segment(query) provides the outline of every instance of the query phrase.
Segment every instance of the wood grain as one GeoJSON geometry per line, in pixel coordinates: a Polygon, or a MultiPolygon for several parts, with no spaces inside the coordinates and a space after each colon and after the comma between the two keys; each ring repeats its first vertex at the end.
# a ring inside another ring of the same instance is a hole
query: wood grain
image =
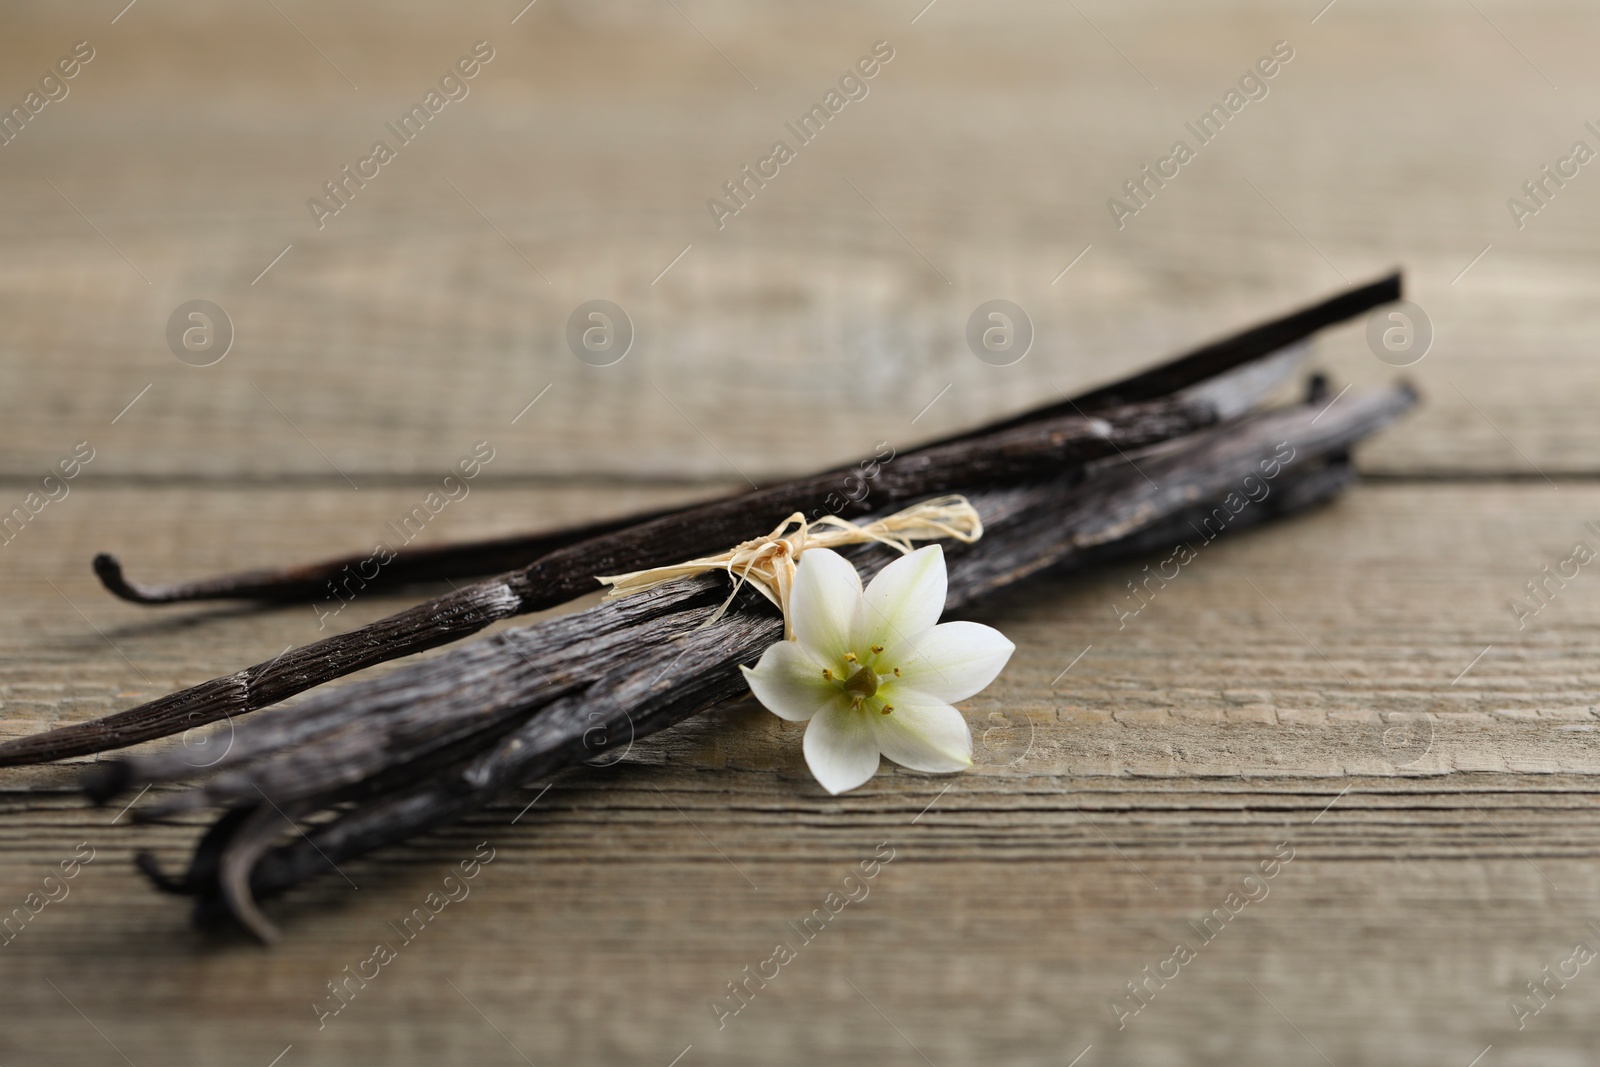
{"type": "MultiPolygon", "coordinates": [[[[1414,377],[1425,408],[1357,458],[1378,480],[1318,514],[1212,546],[1122,629],[1113,608],[1144,564],[1036,585],[984,610],[1019,646],[1002,682],[967,703],[983,765],[952,783],[886,769],[859,795],[826,799],[803,772],[796,731],[742,704],[640,743],[619,767],[587,770],[425,839],[358,861],[271,908],[288,936],[275,952],[192,934],[181,902],[151,893],[129,862],[143,846],[176,863],[196,827],[141,827],[75,799],[72,768],[8,770],[0,781],[0,917],[86,841],[97,857],[0,952],[0,1063],[669,1063],[1332,1064],[1565,1065],[1594,1060],[1597,983],[1587,967],[1520,1029],[1507,1001],[1595,932],[1599,602],[1587,567],[1519,630],[1509,602],[1600,522],[1595,394],[1597,204],[1588,167],[1519,231],[1505,203],[1596,121],[1595,11],[1568,4],[1177,3],[811,4],[791,9],[699,0],[652,6],[554,0],[442,5],[140,3],[127,10],[11,4],[0,39],[0,102],[12,102],[78,39],[98,55],[0,159],[0,510],[10,509],[77,440],[98,450],[82,476],[0,553],[0,737],[100,715],[316,639],[311,610],[141,609],[103,596],[87,564],[112,549],[142,574],[194,576],[361,550],[481,439],[498,449],[472,496],[431,523],[428,538],[498,535],[694,499],[867,452],[881,439],[903,447],[1090,386],[1398,264],[1437,329],[1432,352],[1403,373],[1376,361],[1356,325],[1326,335],[1317,357],[1341,385],[1414,377]],[[479,38],[498,51],[465,98],[320,232],[304,203],[479,38]],[[704,203],[880,38],[897,50],[870,90],[721,231],[704,203]],[[1104,204],[1280,38],[1297,58],[1122,231],[1104,204]],[[311,1005],[486,840],[497,859],[322,1031],[311,1005]],[[709,1007],[885,841],[897,858],[724,1029],[709,1007]],[[1296,858],[1124,1028],[1108,1006],[1283,843],[1296,858]],[[180,364],[163,339],[168,315],[194,297],[218,301],[235,321],[235,349],[209,369],[180,364]],[[624,305],[638,333],[627,359],[604,369],[577,361],[563,338],[573,308],[598,297],[624,305]],[[1000,296],[1027,308],[1038,339],[1014,367],[974,360],[962,334],[975,305],[1000,296]]],[[[405,601],[376,597],[345,609],[339,627],[376,619],[405,601]]]]}
{"type": "MultiPolygon", "coordinates": [[[[289,1043],[305,1062],[342,1062],[373,1049],[446,1061],[518,1060],[464,994],[533,1061],[668,1061],[688,1044],[707,1062],[916,1059],[895,1025],[935,1061],[1066,1062],[1090,1043],[1099,1062],[1267,1063],[1316,1056],[1249,982],[1337,1063],[1470,1059],[1487,1044],[1532,1057],[1585,1046],[1591,998],[1580,978],[1519,1034],[1506,1000],[1590,933],[1597,765],[1590,640],[1600,609],[1582,574],[1519,633],[1505,602],[1600,509],[1592,487],[1376,485],[1316,514],[1214,544],[1121,631],[1109,606],[1142,563],[1092,577],[1049,581],[992,604],[978,617],[1004,627],[1020,648],[1000,683],[967,703],[981,766],[951,781],[886,769],[862,794],[828,799],[804,773],[797,730],[744,703],[638,743],[623,764],[565,777],[524,814],[537,791],[407,846],[385,850],[329,876],[271,910],[288,936],[272,954],[190,933],[181,901],[152,894],[127,864],[138,846],[179,861],[194,827],[132,827],[65,795],[66,769],[8,773],[1,891],[18,902],[82,840],[99,850],[72,892],[0,953],[17,1020],[0,1039],[10,1060],[51,1048],[71,1063],[109,1053],[44,978],[54,981],[135,1062],[268,1061],[289,1043]],[[709,1003],[885,840],[898,850],[871,889],[722,1031],[709,1003]],[[484,839],[498,851],[472,888],[321,1032],[310,1004],[347,963],[354,965],[484,839]],[[1107,1003],[1284,841],[1296,851],[1282,875],[1121,1031],[1107,1003]],[[1372,723],[1373,712],[1423,714],[1433,740],[1422,753],[1372,723]],[[630,998],[630,1023],[604,1025],[620,994],[630,998]],[[190,1004],[173,1027],[170,1001],[190,1004]]],[[[102,710],[143,682],[42,578],[53,580],[159,687],[199,678],[229,652],[305,639],[310,612],[153,614],[97,595],[84,563],[88,528],[121,530],[163,567],[222,550],[204,537],[261,491],[97,489],[62,535],[33,543],[28,579],[6,578],[6,735],[102,710]],[[178,538],[153,536],[176,514],[195,516],[178,538]]],[[[405,501],[407,490],[352,491],[312,491],[234,531],[236,551],[328,539],[368,515],[405,501]]],[[[566,520],[602,514],[601,492],[487,493],[456,534],[490,534],[537,508],[566,520]]]]}
{"type": "MultiPolygon", "coordinates": [[[[80,438],[105,445],[89,475],[246,477],[432,475],[484,438],[505,448],[491,475],[772,478],[851,458],[882,438],[905,445],[1089,386],[1398,263],[1437,329],[1435,349],[1412,370],[1431,400],[1422,417],[1367,456],[1372,471],[1592,472],[1597,443],[1584,399],[1600,322],[1589,300],[1600,209],[1579,178],[1518,231],[1504,201],[1585,133],[1580,100],[1597,85],[1578,43],[1596,31],[1596,14],[1551,4],[1490,23],[1467,5],[1402,15],[1346,2],[1312,26],[1300,4],[1092,6],[1083,12],[1032,2],[981,15],[950,4],[912,24],[898,5],[830,5],[757,16],[711,1],[684,13],[762,88],[757,93],[669,6],[645,16],[545,2],[513,26],[499,4],[287,12],[362,89],[356,92],[269,7],[218,21],[197,4],[148,5],[111,26],[40,17],[0,45],[8,69],[32,70],[84,35],[105,42],[68,97],[2,151],[0,229],[10,254],[0,308],[4,474],[34,477],[80,438]],[[319,231],[304,203],[478,38],[498,48],[471,92],[319,231]],[[898,50],[862,99],[720,231],[704,204],[879,38],[898,50]],[[1298,50],[1257,101],[1121,231],[1105,203],[1279,38],[1298,50]],[[1000,295],[1023,305],[1037,328],[1035,349],[1015,367],[988,367],[968,352],[963,329],[976,304],[1000,295]],[[214,368],[185,367],[166,350],[165,323],[179,302],[216,300],[236,325],[236,348],[214,368]],[[578,362],[563,340],[568,314],[595,297],[621,303],[638,334],[628,358],[605,369],[578,362]],[[808,427],[803,449],[773,443],[773,423],[808,427]],[[1553,91],[1494,25],[1564,88],[1553,91]],[[147,384],[152,390],[113,427],[108,424],[147,384]],[[1152,90],[1108,38],[1162,89],[1152,90]]],[[[1341,380],[1391,379],[1353,326],[1328,337],[1323,357],[1341,380]]]]}

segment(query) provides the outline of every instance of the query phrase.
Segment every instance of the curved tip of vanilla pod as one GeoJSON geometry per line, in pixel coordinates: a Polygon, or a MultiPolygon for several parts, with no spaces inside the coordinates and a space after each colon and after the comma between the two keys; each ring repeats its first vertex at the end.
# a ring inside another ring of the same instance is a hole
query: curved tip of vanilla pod
{"type": "Polygon", "coordinates": [[[153,853],[142,850],[135,855],[134,865],[156,889],[166,893],[194,897],[193,921],[196,927],[213,930],[240,925],[264,945],[276,944],[281,934],[260,909],[250,882],[255,868],[280,830],[281,811],[273,804],[249,803],[232,806],[207,830],[196,846],[187,869],[176,876],[165,871],[153,853]]]}
{"type": "Polygon", "coordinates": [[[107,590],[119,598],[138,603],[151,604],[168,602],[171,598],[163,595],[159,588],[139,585],[129,581],[125,578],[120,560],[108,553],[100,553],[93,558],[93,570],[107,590]]]}
{"type": "Polygon", "coordinates": [[[94,763],[84,770],[79,779],[80,788],[95,805],[102,806],[123,793],[130,787],[133,775],[131,766],[125,760],[109,760],[94,763]]]}
{"type": "Polygon", "coordinates": [[[251,848],[242,849],[229,848],[224,854],[218,874],[218,888],[229,913],[264,945],[275,945],[281,938],[280,933],[260,909],[249,884],[251,871],[262,850],[251,848]]]}
{"type": "Polygon", "coordinates": [[[263,794],[265,802],[238,809],[241,818],[230,830],[220,833],[212,845],[220,847],[215,873],[215,891],[233,918],[265,945],[276,944],[281,935],[260,909],[251,885],[251,876],[256,866],[283,828],[283,823],[293,821],[277,804],[263,794]]]}
{"type": "Polygon", "coordinates": [[[246,892],[244,896],[237,900],[227,894],[225,888],[225,895],[231,914],[264,946],[276,945],[281,939],[281,934],[258,908],[253,898],[246,892]]]}

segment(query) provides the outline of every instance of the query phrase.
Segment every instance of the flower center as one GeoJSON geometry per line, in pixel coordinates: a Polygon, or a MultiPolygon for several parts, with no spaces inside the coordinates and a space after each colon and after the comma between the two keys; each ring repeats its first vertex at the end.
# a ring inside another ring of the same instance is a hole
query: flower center
{"type": "MultiPolygon", "coordinates": [[[[852,708],[859,710],[866,700],[877,695],[883,678],[871,667],[859,663],[854,653],[845,653],[846,663],[854,666],[853,670],[843,682],[839,682],[830,669],[823,669],[822,674],[825,679],[840,685],[843,691],[850,697],[852,708]]],[[[894,711],[893,705],[884,702],[880,710],[881,714],[888,715],[894,711]]],[[[874,657],[883,651],[881,646],[873,646],[872,651],[874,657]]],[[[893,676],[900,677],[900,668],[892,668],[893,676]]]]}
{"type": "Polygon", "coordinates": [[[853,704],[858,706],[866,699],[876,694],[880,684],[880,676],[870,667],[861,664],[843,684],[843,689],[851,697],[853,704]]]}

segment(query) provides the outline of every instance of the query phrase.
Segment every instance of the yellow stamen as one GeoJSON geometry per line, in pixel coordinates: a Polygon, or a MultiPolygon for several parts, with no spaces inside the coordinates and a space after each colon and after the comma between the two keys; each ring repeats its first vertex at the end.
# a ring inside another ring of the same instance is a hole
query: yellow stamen
{"type": "Polygon", "coordinates": [[[873,645],[870,650],[875,654],[881,654],[884,650],[884,646],[880,645],[873,645]]]}
{"type": "Polygon", "coordinates": [[[881,710],[881,714],[887,715],[891,713],[894,709],[892,705],[885,704],[881,710]]]}

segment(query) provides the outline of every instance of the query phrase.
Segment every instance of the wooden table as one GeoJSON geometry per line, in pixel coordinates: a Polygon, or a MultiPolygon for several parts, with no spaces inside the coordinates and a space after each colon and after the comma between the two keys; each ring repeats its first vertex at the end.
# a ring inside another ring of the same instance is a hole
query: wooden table
{"type": "MultiPolygon", "coordinates": [[[[481,440],[496,451],[481,480],[428,526],[428,541],[506,533],[689,499],[950,431],[1084,387],[1400,264],[1436,335],[1426,359],[1402,372],[1375,359],[1360,323],[1327,334],[1313,359],[1342,389],[1411,376],[1426,404],[1358,458],[1369,479],[1332,508],[1220,542],[1123,627],[1112,610],[1139,566],[1033,584],[980,612],[1019,645],[1000,683],[966,703],[980,765],[954,780],[886,769],[856,794],[827,798],[801,764],[798,729],[744,703],[638,743],[620,765],[565,776],[406,846],[382,850],[272,907],[287,936],[276,949],[191,932],[182,902],[151,892],[129,861],[142,848],[177,863],[199,824],[152,827],[80,802],[71,766],[2,774],[0,910],[22,905],[65,860],[76,877],[0,951],[0,1063],[421,1063],[1438,1064],[1454,1067],[1592,1062],[1600,982],[1576,945],[1600,947],[1596,576],[1584,567],[1520,622],[1510,603],[1597,534],[1597,182],[1584,166],[1518,226],[1506,201],[1594,134],[1596,12],[1562,4],[1166,3],[819,3],[783,10],[722,2],[352,5],[115,2],[96,8],[11,5],[0,33],[0,98],[15,100],[83,39],[95,55],[0,153],[0,487],[8,510],[81,441],[95,458],[0,550],[0,738],[104,714],[316,639],[312,608],[145,610],[109,599],[87,569],[94,551],[118,551],[135,577],[194,576],[363,549],[481,440]],[[881,40],[894,58],[720,230],[707,204],[881,40]],[[1119,230],[1106,203],[1282,40],[1294,57],[1119,230]],[[308,204],[480,40],[494,57],[319,230],[308,204]],[[321,1029],[314,1005],[485,841],[495,859],[321,1029]],[[1037,334],[1028,358],[1004,368],[975,360],[962,335],[974,306],[994,297],[1024,306],[1037,334]],[[568,351],[566,319],[593,298],[622,305],[636,334],[622,362],[595,367],[568,351]],[[199,298],[222,306],[235,334],[225,359],[204,368],[177,360],[165,337],[174,308],[199,298]],[[803,938],[800,922],[877,856],[870,892],[803,938]],[[734,1015],[715,1007],[784,941],[796,955],[734,1015]]],[[[352,627],[406,603],[371,597],[335,620],[352,627]]]]}

